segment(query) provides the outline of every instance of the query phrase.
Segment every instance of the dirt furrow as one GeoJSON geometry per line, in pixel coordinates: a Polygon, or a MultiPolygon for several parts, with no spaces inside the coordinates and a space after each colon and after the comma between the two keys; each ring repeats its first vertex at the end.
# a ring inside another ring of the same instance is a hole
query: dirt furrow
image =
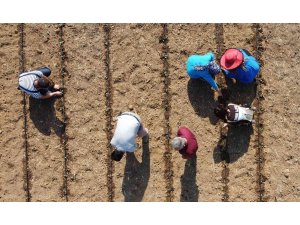
{"type": "Polygon", "coordinates": [[[105,56],[105,73],[106,71],[105,78],[105,92],[106,108],[105,113],[106,111],[106,125],[107,147],[107,190],[108,194],[107,195],[110,202],[114,200],[114,190],[113,175],[114,165],[111,158],[111,154],[113,150],[113,148],[110,144],[113,135],[112,126],[112,121],[113,117],[112,112],[112,80],[110,68],[110,29],[111,29],[109,24],[104,24],[106,25],[103,25],[104,36],[105,56]]]}
{"type": "MultiPolygon", "coordinates": [[[[229,181],[228,185],[229,187],[229,201],[257,201],[256,186],[257,175],[256,174],[256,154],[257,148],[256,139],[257,135],[255,127],[242,126],[238,127],[229,127],[227,140],[229,157],[229,166],[230,172],[228,177],[229,181]]],[[[242,48],[247,50],[254,55],[255,53],[253,39],[254,33],[252,28],[252,24],[223,24],[224,32],[224,45],[225,49],[230,48],[242,48]]],[[[228,89],[231,91],[230,102],[237,104],[242,104],[255,105],[256,89],[256,83],[245,85],[239,83],[233,84],[231,80],[227,80],[228,89]]]]}
{"type": "MultiPolygon", "coordinates": [[[[223,201],[225,202],[229,200],[229,185],[228,187],[229,179],[228,180],[229,172],[229,164],[228,141],[226,129],[223,128],[223,124],[219,119],[218,124],[220,131],[220,135],[218,145],[216,150],[219,155],[220,159],[222,162],[223,169],[222,172],[223,193],[222,200],[223,201]]],[[[215,36],[217,48],[217,49],[216,59],[219,63],[220,61],[221,56],[225,49],[224,46],[224,33],[223,24],[216,24],[215,27],[215,36]]],[[[222,75],[220,75],[215,78],[222,89],[227,87],[225,77],[222,75]]]]}
{"type": "Polygon", "coordinates": [[[169,36],[170,58],[169,57],[171,83],[170,87],[171,101],[171,111],[170,122],[172,130],[172,139],[176,134],[178,126],[182,125],[189,127],[196,136],[199,147],[196,160],[186,160],[182,159],[179,153],[172,149],[172,156],[174,172],[174,201],[219,201],[222,197],[222,178],[221,174],[222,168],[220,157],[217,154],[215,149],[218,142],[219,134],[219,130],[216,124],[217,119],[213,114],[213,109],[215,105],[215,98],[214,93],[211,89],[209,84],[201,80],[190,80],[186,72],[185,68],[188,57],[193,54],[205,54],[210,51],[216,54],[216,43],[214,39],[215,28],[213,24],[169,24],[169,36]]]}
{"type": "Polygon", "coordinates": [[[161,44],[158,42],[162,32],[161,26],[157,24],[147,24],[143,25],[139,24],[121,24],[119,25],[113,25],[111,31],[111,45],[110,56],[112,80],[113,102],[113,116],[115,116],[121,111],[127,111],[131,110],[137,112],[141,117],[145,126],[149,129],[150,135],[149,146],[146,145],[142,146],[141,140],[137,138],[138,148],[134,156],[126,156],[119,162],[115,164],[114,180],[115,186],[115,201],[165,201],[166,197],[165,181],[164,176],[164,154],[165,150],[164,125],[164,109],[162,108],[163,88],[163,79],[161,73],[163,69],[162,63],[160,58],[161,52],[161,44]]]}
{"type": "Polygon", "coordinates": [[[163,69],[162,73],[164,86],[163,89],[163,101],[162,106],[164,110],[165,132],[164,134],[165,138],[165,151],[164,156],[165,166],[165,170],[164,174],[166,182],[166,191],[167,189],[166,200],[167,202],[173,201],[173,176],[172,155],[170,145],[171,132],[170,121],[171,106],[170,89],[170,81],[169,62],[168,29],[168,24],[162,24],[162,34],[160,38],[160,42],[162,45],[162,52],[161,57],[163,64],[163,69]]]}
{"type": "MultiPolygon", "coordinates": [[[[23,165],[24,181],[24,189],[26,193],[26,201],[29,202],[31,201],[30,186],[30,182],[31,172],[29,168],[29,164],[28,143],[28,131],[26,109],[27,108],[26,103],[26,97],[25,93],[21,93],[23,98],[23,129],[24,149],[23,165]]],[[[24,51],[25,41],[24,24],[20,24],[18,25],[19,39],[19,74],[24,72],[25,70],[25,55],[24,51]]]]}
{"type": "Polygon", "coordinates": [[[1,92],[0,99],[0,136],[1,134],[0,145],[1,150],[0,157],[0,165],[1,169],[0,174],[0,201],[27,201],[30,199],[27,185],[26,160],[25,154],[26,150],[26,128],[24,128],[23,107],[23,94],[17,89],[18,81],[18,74],[22,71],[21,63],[19,63],[22,59],[21,53],[22,45],[20,41],[22,34],[17,24],[0,24],[0,61],[1,65],[0,88],[1,92]]]}
{"type": "Polygon", "coordinates": [[[264,146],[263,150],[265,162],[264,167],[264,174],[267,180],[263,176],[265,200],[270,201],[300,201],[300,176],[299,172],[300,166],[300,138],[299,120],[300,116],[299,110],[300,102],[300,92],[298,87],[300,78],[299,61],[300,35],[299,37],[300,28],[300,24],[260,24],[265,38],[265,46],[262,57],[264,64],[262,69],[262,73],[265,83],[262,92],[262,105],[263,111],[261,118],[263,125],[263,142],[264,146]]]}
{"type": "MultiPolygon", "coordinates": [[[[62,189],[63,197],[64,195],[66,201],[68,201],[68,193],[69,195],[68,186],[68,148],[67,144],[68,138],[66,132],[65,133],[67,122],[67,117],[65,109],[65,96],[64,94],[60,100],[60,106],[59,110],[61,111],[63,125],[62,123],[62,133],[60,137],[60,141],[64,152],[64,174],[63,172],[64,180],[62,189]]],[[[66,69],[65,64],[66,54],[64,46],[64,24],[60,24],[58,25],[59,29],[59,36],[60,56],[60,65],[61,85],[61,89],[64,90],[65,88],[65,76],[67,72],[66,69]]]]}
{"type": "Polygon", "coordinates": [[[256,135],[257,147],[256,155],[257,167],[257,192],[258,198],[257,196],[257,201],[265,201],[265,195],[264,181],[265,183],[264,168],[265,158],[264,153],[263,130],[263,125],[262,114],[264,110],[262,106],[262,101],[264,100],[263,93],[263,85],[265,84],[264,77],[262,70],[264,69],[263,54],[264,49],[263,44],[263,31],[260,24],[253,24],[254,40],[253,39],[254,47],[254,51],[255,49],[254,55],[259,62],[260,62],[261,68],[260,72],[256,79],[257,86],[256,95],[256,101],[257,99],[256,108],[257,107],[255,121],[256,119],[256,125],[255,123],[257,137],[256,135]]]}
{"type": "Polygon", "coordinates": [[[68,187],[69,193],[68,197],[69,201],[107,201],[106,180],[106,149],[105,118],[105,83],[104,79],[105,73],[105,67],[104,63],[105,51],[103,43],[104,33],[100,24],[66,24],[64,28],[64,46],[66,54],[65,65],[66,69],[65,82],[65,100],[66,114],[68,118],[67,122],[66,131],[68,138],[68,187]]]}
{"type": "MultiPolygon", "coordinates": [[[[60,137],[62,133],[62,119],[57,107],[60,101],[50,100],[40,100],[26,97],[27,102],[28,140],[29,145],[28,149],[29,155],[29,167],[31,171],[31,189],[32,201],[63,201],[64,199],[61,190],[63,183],[63,164],[64,166],[63,150],[60,143],[60,137]]],[[[59,47],[58,42],[59,36],[59,31],[55,25],[47,24],[26,24],[25,28],[26,38],[26,44],[24,48],[26,59],[25,70],[31,70],[39,67],[48,66],[52,71],[50,78],[54,80],[56,83],[60,83],[59,60],[59,47]]]]}

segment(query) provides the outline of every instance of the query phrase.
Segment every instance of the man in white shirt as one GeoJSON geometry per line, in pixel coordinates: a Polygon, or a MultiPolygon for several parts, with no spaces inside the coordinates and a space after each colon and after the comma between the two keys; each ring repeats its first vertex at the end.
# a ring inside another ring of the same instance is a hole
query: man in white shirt
{"type": "Polygon", "coordinates": [[[148,129],[144,127],[140,118],[137,114],[130,112],[123,112],[118,116],[117,125],[115,130],[114,135],[110,143],[116,149],[111,153],[111,158],[116,161],[120,161],[123,156],[125,152],[133,152],[135,151],[137,147],[135,142],[136,136],[142,137],[144,141],[148,141],[148,129]]]}

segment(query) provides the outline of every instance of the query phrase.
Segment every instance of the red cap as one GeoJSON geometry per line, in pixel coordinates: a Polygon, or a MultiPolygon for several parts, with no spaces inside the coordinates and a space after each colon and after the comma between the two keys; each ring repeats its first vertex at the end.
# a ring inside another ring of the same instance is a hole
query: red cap
{"type": "Polygon", "coordinates": [[[243,56],[242,52],[237,49],[233,48],[226,50],[224,54],[222,56],[220,62],[221,66],[226,69],[229,70],[237,68],[243,61],[243,56]]]}

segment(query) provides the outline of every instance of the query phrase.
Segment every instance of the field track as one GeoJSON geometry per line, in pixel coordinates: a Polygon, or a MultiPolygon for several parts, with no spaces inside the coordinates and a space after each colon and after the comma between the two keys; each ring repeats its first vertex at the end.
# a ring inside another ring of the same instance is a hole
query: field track
{"type": "Polygon", "coordinates": [[[300,25],[296,24],[1,24],[0,34],[1,86],[2,94],[0,98],[1,169],[0,176],[0,201],[195,201],[300,201],[300,170],[299,111],[300,95],[298,87],[300,78],[299,61],[300,25]],[[213,109],[216,104],[216,95],[204,81],[190,80],[186,74],[185,63],[189,55],[206,53],[212,51],[218,61],[225,50],[231,47],[245,48],[261,63],[261,71],[252,85],[234,84],[219,74],[216,79],[220,86],[228,87],[231,93],[230,102],[256,106],[254,127],[243,127],[229,128],[225,135],[221,129],[222,123],[213,115],[213,109]],[[123,111],[133,111],[140,115],[144,124],[150,131],[149,145],[137,139],[138,149],[135,154],[128,154],[118,163],[112,161],[109,156],[113,150],[109,144],[115,128],[116,116],[123,111]],[[64,97],[48,101],[35,100],[17,90],[17,79],[19,73],[43,66],[48,66],[52,69],[51,78],[64,89],[64,97]],[[171,146],[171,140],[176,136],[178,126],[187,125],[196,135],[199,145],[196,159],[185,161],[171,146]]]}

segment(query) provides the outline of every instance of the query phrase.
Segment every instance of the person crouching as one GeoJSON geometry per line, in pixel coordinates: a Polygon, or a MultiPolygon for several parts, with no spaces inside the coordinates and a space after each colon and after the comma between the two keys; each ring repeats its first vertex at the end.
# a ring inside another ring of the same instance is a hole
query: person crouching
{"type": "Polygon", "coordinates": [[[255,122],[254,117],[254,109],[249,108],[247,107],[243,107],[236,104],[230,103],[228,105],[224,104],[218,104],[218,105],[214,110],[215,115],[219,118],[225,123],[224,126],[227,126],[228,124],[237,125],[250,125],[255,122]]]}
{"type": "Polygon", "coordinates": [[[54,83],[49,77],[51,73],[51,71],[48,67],[44,67],[32,71],[26,72],[23,73],[19,75],[19,84],[18,89],[24,92],[34,98],[39,99],[46,99],[54,97],[60,97],[64,94],[60,91],[60,88],[58,84],[54,84],[54,83]]]}
{"type": "Polygon", "coordinates": [[[136,136],[143,138],[143,141],[147,142],[149,138],[148,133],[148,129],[143,126],[141,119],[137,114],[130,112],[124,112],[119,114],[117,118],[117,125],[112,139],[110,143],[114,148],[114,150],[111,154],[111,159],[115,161],[120,161],[125,153],[128,152],[134,152],[137,148],[137,146],[135,142],[136,136]]]}
{"type": "Polygon", "coordinates": [[[177,135],[178,136],[174,138],[172,142],[172,145],[174,149],[179,151],[179,152],[182,156],[182,158],[186,159],[190,159],[196,156],[196,151],[198,150],[198,146],[196,138],[194,134],[186,127],[180,127],[178,130],[177,135]]]}
{"type": "Polygon", "coordinates": [[[221,70],[220,66],[216,63],[214,54],[211,52],[208,53],[203,55],[197,55],[195,54],[188,57],[186,64],[186,69],[187,73],[191,79],[202,79],[209,83],[211,85],[212,89],[216,91],[219,95],[223,95],[222,94],[218,85],[214,79],[215,79],[215,77],[221,70]]]}
{"type": "Polygon", "coordinates": [[[248,51],[244,49],[234,48],[230,48],[225,51],[220,60],[221,68],[222,66],[222,71],[226,78],[231,78],[235,84],[237,79],[240,83],[247,84],[252,83],[258,74],[259,72],[260,66],[258,62],[248,51]]]}

